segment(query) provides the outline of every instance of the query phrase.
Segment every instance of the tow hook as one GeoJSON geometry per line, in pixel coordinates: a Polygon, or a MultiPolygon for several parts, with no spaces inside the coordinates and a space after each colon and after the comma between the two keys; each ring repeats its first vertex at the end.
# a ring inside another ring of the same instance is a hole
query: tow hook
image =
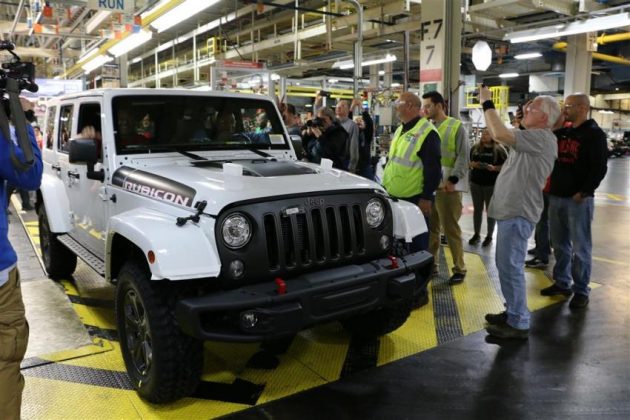
{"type": "Polygon", "coordinates": [[[283,279],[279,278],[281,277],[276,277],[275,279],[275,283],[277,287],[277,291],[278,295],[282,295],[286,294],[287,290],[287,288],[286,284],[283,279]]]}
{"type": "Polygon", "coordinates": [[[397,260],[395,256],[393,256],[389,255],[391,256],[387,256],[391,263],[390,269],[395,269],[399,268],[399,265],[397,260]]]}

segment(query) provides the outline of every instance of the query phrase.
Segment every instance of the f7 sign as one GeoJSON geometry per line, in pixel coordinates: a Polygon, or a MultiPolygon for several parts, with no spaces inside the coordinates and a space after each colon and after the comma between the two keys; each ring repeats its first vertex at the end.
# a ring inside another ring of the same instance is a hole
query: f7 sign
{"type": "Polygon", "coordinates": [[[134,0],[88,0],[87,5],[88,9],[99,10],[104,10],[112,12],[122,13],[126,13],[130,14],[134,12],[134,0]]]}
{"type": "Polygon", "coordinates": [[[445,40],[443,23],[444,5],[441,0],[426,0],[423,3],[423,17],[420,29],[421,35],[420,50],[420,79],[421,85],[430,84],[431,90],[435,89],[440,90],[443,79],[443,73],[445,40]]]}

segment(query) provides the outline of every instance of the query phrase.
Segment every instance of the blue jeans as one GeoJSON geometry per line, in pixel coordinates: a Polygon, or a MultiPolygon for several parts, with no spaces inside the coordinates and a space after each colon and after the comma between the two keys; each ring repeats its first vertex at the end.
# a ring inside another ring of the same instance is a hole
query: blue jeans
{"type": "Polygon", "coordinates": [[[536,245],[535,250],[535,256],[543,262],[548,263],[551,252],[550,237],[549,218],[548,214],[549,204],[549,194],[544,192],[543,193],[544,207],[538,223],[536,224],[534,237],[536,245]]]}
{"type": "Polygon", "coordinates": [[[589,286],[592,262],[592,245],[591,226],[594,210],[594,202],[593,197],[586,197],[582,203],[575,202],[571,196],[567,198],[550,195],[550,205],[549,210],[550,218],[551,238],[553,245],[556,262],[553,271],[553,278],[557,286],[563,288],[572,288],[574,293],[588,296],[590,291],[589,286]]]}
{"type": "Polygon", "coordinates": [[[498,271],[502,293],[506,302],[507,324],[518,329],[528,329],[530,324],[530,313],[527,306],[527,300],[524,270],[524,264],[527,252],[528,239],[534,228],[534,224],[526,219],[519,217],[497,221],[496,263],[498,271]]]}

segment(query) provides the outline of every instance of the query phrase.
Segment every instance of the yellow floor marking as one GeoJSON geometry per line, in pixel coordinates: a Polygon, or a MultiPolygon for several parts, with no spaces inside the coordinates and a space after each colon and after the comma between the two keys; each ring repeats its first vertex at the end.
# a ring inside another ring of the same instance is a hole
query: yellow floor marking
{"type": "Polygon", "coordinates": [[[115,348],[108,340],[98,339],[94,339],[94,344],[89,345],[74,349],[64,350],[46,355],[36,356],[40,359],[55,362],[67,362],[74,359],[81,359],[85,357],[114,350],[115,348]]]}
{"type": "MultiPolygon", "coordinates": [[[[249,408],[249,405],[217,401],[200,400],[191,398],[184,398],[173,403],[161,405],[150,404],[140,399],[134,391],[128,391],[125,395],[132,404],[139,414],[138,418],[147,419],[175,419],[179,420],[188,419],[209,419],[218,417],[233,413],[249,408]]],[[[126,417],[120,417],[126,420],[126,417]]]]}
{"type": "Polygon", "coordinates": [[[395,331],[381,338],[377,365],[380,366],[428,349],[437,346],[437,340],[432,298],[431,291],[431,285],[429,282],[429,303],[421,308],[412,311],[411,315],[407,322],[401,327],[395,331]]]}
{"type": "Polygon", "coordinates": [[[72,303],[73,308],[81,320],[84,324],[94,326],[103,329],[116,329],[116,323],[114,311],[112,309],[92,307],[76,303],[72,303]]]}
{"type": "Polygon", "coordinates": [[[624,266],[630,266],[630,262],[628,262],[613,260],[601,257],[593,256],[592,259],[595,260],[607,263],[624,266]]]}
{"type": "MultiPolygon", "coordinates": [[[[253,369],[250,368],[240,374],[239,377],[257,384],[265,384],[265,388],[256,404],[261,404],[281,398],[316,387],[323,385],[331,381],[322,378],[320,372],[314,371],[306,365],[300,355],[300,359],[295,358],[291,352],[286,354],[279,356],[280,362],[277,368],[273,370],[253,369]]],[[[307,350],[312,353],[312,349],[308,346],[307,350]]],[[[331,364],[338,365],[334,360],[331,364]]]]}
{"type": "Polygon", "coordinates": [[[343,329],[339,323],[328,323],[330,324],[321,325],[302,332],[297,335],[286,354],[298,360],[309,369],[318,373],[319,376],[329,381],[333,381],[339,378],[347,352],[350,340],[349,336],[343,329]]]}
{"type": "Polygon", "coordinates": [[[612,200],[615,201],[626,201],[626,197],[622,195],[609,193],[605,193],[607,198],[612,200]]]}
{"type": "Polygon", "coordinates": [[[136,393],[132,391],[82,384],[32,377],[26,377],[26,384],[23,397],[22,417],[30,419],[142,419],[130,398],[136,393]]]}
{"type": "Polygon", "coordinates": [[[89,368],[121,372],[127,372],[121,355],[119,343],[112,341],[103,340],[109,351],[91,355],[88,357],[80,357],[62,361],[61,364],[89,368]]]}
{"type": "MultiPolygon", "coordinates": [[[[503,302],[498,294],[494,285],[488,274],[487,270],[483,261],[479,255],[465,252],[464,259],[467,270],[465,281],[461,285],[452,286],[452,291],[457,307],[463,334],[467,335],[480,330],[484,328],[485,322],[484,315],[490,313],[498,313],[504,310],[503,302]]],[[[448,262],[452,260],[452,255],[449,248],[443,248],[448,262]]]]}

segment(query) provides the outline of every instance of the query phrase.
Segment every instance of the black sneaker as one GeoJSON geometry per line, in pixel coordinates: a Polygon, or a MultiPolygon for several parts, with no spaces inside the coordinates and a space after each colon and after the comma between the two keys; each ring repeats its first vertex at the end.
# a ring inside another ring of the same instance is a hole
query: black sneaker
{"type": "Polygon", "coordinates": [[[543,269],[547,267],[548,265],[548,260],[547,262],[543,261],[537,257],[535,257],[525,262],[525,266],[528,268],[543,269]]]}
{"type": "Polygon", "coordinates": [[[22,206],[22,210],[27,211],[31,211],[35,209],[32,205],[28,204],[30,205],[24,205],[22,206]]]}
{"type": "Polygon", "coordinates": [[[490,335],[498,338],[519,339],[524,340],[528,338],[529,333],[529,329],[520,329],[514,328],[506,323],[493,325],[493,324],[487,326],[486,330],[490,335]]]}
{"type": "Polygon", "coordinates": [[[449,284],[453,285],[455,284],[459,284],[463,282],[465,277],[465,273],[454,273],[449,279],[449,284]]]}
{"type": "Polygon", "coordinates": [[[584,308],[588,305],[589,301],[589,297],[586,295],[576,293],[571,300],[569,304],[569,307],[573,309],[579,309],[584,308]]]}
{"type": "Polygon", "coordinates": [[[469,245],[475,245],[479,243],[480,241],[480,237],[478,234],[474,234],[470,239],[469,242],[468,240],[469,245]]]}
{"type": "Polygon", "coordinates": [[[485,247],[489,246],[492,242],[492,236],[487,236],[482,243],[482,246],[485,247]]]}
{"type": "Polygon", "coordinates": [[[507,314],[504,310],[504,312],[497,314],[487,314],[485,315],[485,319],[488,324],[493,325],[505,324],[507,321],[507,314]]]}
{"type": "Polygon", "coordinates": [[[528,255],[536,255],[536,248],[531,248],[533,249],[529,249],[527,252],[528,255]]]}
{"type": "Polygon", "coordinates": [[[553,296],[558,295],[569,296],[573,293],[571,289],[566,289],[558,287],[556,284],[552,284],[554,285],[548,287],[541,290],[540,293],[543,296],[553,296]]]}

